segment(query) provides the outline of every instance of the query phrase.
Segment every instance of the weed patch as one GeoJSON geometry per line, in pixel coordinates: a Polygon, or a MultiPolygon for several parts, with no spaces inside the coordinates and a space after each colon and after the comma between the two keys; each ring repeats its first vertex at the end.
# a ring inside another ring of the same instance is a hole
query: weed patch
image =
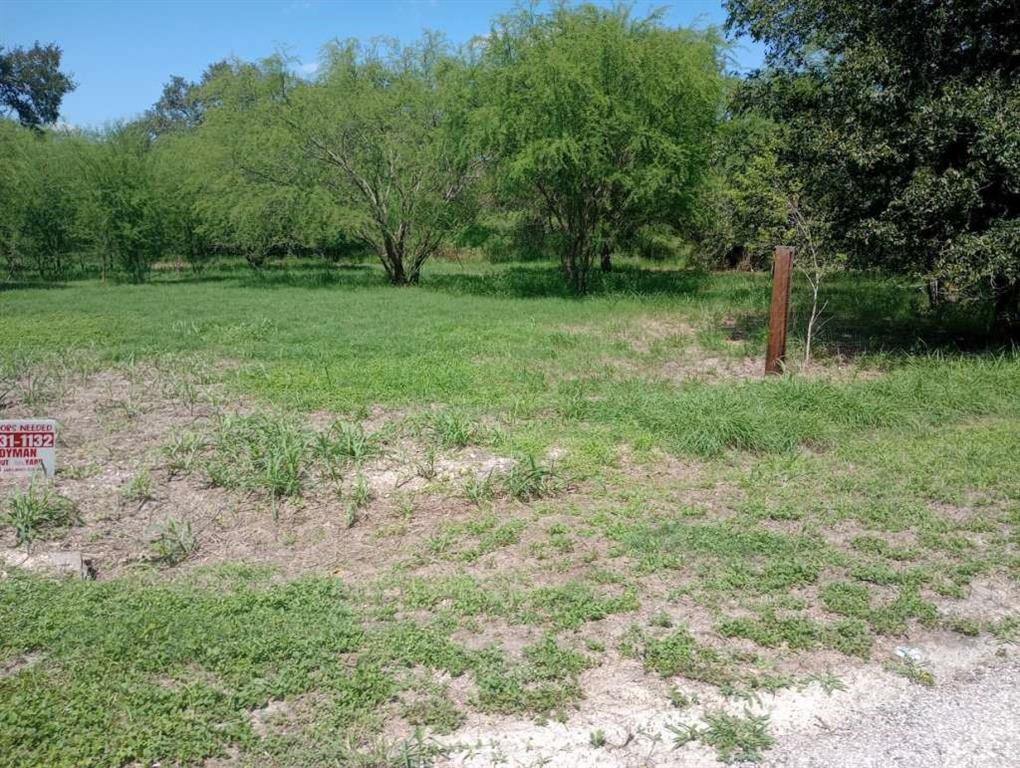
{"type": "Polygon", "coordinates": [[[762,757],[762,753],[774,744],[774,738],[768,733],[769,718],[763,715],[757,716],[747,712],[742,716],[732,715],[723,711],[707,712],[704,718],[706,726],[697,736],[701,742],[715,749],[720,760],[725,763],[742,762],[758,762],[762,757]]]}
{"type": "Polygon", "coordinates": [[[750,640],[763,647],[773,648],[784,647],[793,650],[810,650],[822,647],[828,647],[853,656],[868,658],[872,647],[872,640],[866,623],[853,619],[848,619],[830,624],[823,624],[802,616],[792,615],[778,615],[774,610],[768,609],[755,618],[741,618],[726,620],[719,625],[719,632],[725,637],[740,637],[750,640]]]}
{"type": "Polygon", "coordinates": [[[680,676],[716,685],[729,681],[731,676],[724,658],[715,649],[697,642],[687,629],[679,628],[662,638],[646,636],[638,630],[631,633],[621,650],[626,653],[637,655],[648,669],[664,677],[680,676]]]}
{"type": "Polygon", "coordinates": [[[400,711],[402,717],[411,725],[428,727],[437,734],[447,734],[453,732],[465,722],[465,714],[457,708],[444,691],[431,693],[423,698],[404,704],[400,711]]]}
{"type": "Polygon", "coordinates": [[[938,611],[935,606],[921,597],[916,586],[912,585],[903,586],[894,600],[885,605],[877,607],[872,606],[870,593],[866,587],[849,583],[840,582],[826,585],[821,591],[821,599],[826,609],[835,614],[868,621],[877,633],[891,635],[901,634],[906,631],[908,620],[915,619],[927,626],[932,626],[938,621],[938,611]]]}
{"type": "Polygon", "coordinates": [[[307,580],[272,586],[241,586],[215,592],[183,582],[153,587],[130,581],[61,583],[14,575],[0,584],[0,623],[5,627],[0,646],[6,655],[40,650],[46,660],[19,674],[1,679],[0,751],[8,765],[102,765],[169,761],[192,764],[252,738],[247,713],[271,700],[314,690],[326,690],[336,697],[335,721],[347,727],[389,697],[393,684],[379,669],[361,664],[350,668],[336,663],[339,657],[358,648],[363,634],[335,582],[307,580]]]}
{"type": "Polygon", "coordinates": [[[899,659],[885,663],[885,667],[888,671],[903,677],[915,684],[930,688],[934,687],[936,683],[935,677],[933,673],[921,664],[908,659],[899,659]]]}
{"type": "Polygon", "coordinates": [[[591,661],[581,653],[561,648],[552,636],[547,636],[542,640],[523,649],[523,663],[515,666],[509,665],[504,656],[493,650],[481,652],[476,671],[478,691],[478,705],[483,711],[509,713],[525,711],[542,715],[563,714],[567,706],[574,704],[583,696],[576,676],[591,665],[591,661]]]}

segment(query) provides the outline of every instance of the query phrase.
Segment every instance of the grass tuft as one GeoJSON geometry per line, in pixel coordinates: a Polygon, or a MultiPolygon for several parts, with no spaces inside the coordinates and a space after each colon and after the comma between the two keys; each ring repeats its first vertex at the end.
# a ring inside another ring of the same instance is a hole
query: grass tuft
{"type": "Polygon", "coordinates": [[[309,451],[309,444],[302,427],[293,419],[265,414],[257,414],[249,416],[229,415],[221,417],[214,437],[213,452],[207,462],[206,469],[210,482],[218,486],[268,492],[273,498],[295,496],[301,493],[309,451]]]}
{"type": "Polygon", "coordinates": [[[170,566],[174,566],[184,561],[198,549],[198,543],[191,526],[190,522],[170,519],[161,528],[151,544],[154,559],[158,562],[170,566]]]}
{"type": "Polygon", "coordinates": [[[122,493],[125,500],[136,502],[140,504],[150,500],[154,498],[153,491],[153,482],[151,472],[146,468],[141,468],[129,481],[123,488],[122,493]]]}
{"type": "Polygon", "coordinates": [[[202,452],[206,446],[201,436],[191,431],[183,431],[174,434],[169,441],[161,449],[166,462],[165,466],[171,479],[177,475],[185,475],[192,472],[202,452]]]}
{"type": "Polygon", "coordinates": [[[378,436],[367,433],[361,424],[354,424],[347,422],[336,422],[324,433],[317,435],[314,445],[316,456],[327,466],[337,463],[351,463],[360,464],[382,453],[382,445],[378,436]]]}
{"type": "Polygon", "coordinates": [[[431,415],[427,419],[428,430],[440,445],[447,448],[463,448],[478,441],[481,431],[477,424],[462,414],[452,411],[442,411],[431,415]]]}
{"type": "Polygon", "coordinates": [[[748,711],[742,716],[732,715],[724,711],[707,712],[704,717],[706,727],[699,735],[699,741],[714,748],[720,760],[725,763],[742,762],[757,762],[761,760],[763,752],[771,747],[775,742],[768,730],[769,718],[765,715],[754,715],[748,711]]]}
{"type": "Polygon", "coordinates": [[[479,507],[493,498],[496,492],[496,482],[493,474],[491,471],[482,476],[472,476],[464,483],[464,495],[470,502],[479,507]]]}
{"type": "Polygon", "coordinates": [[[59,532],[75,524],[78,519],[76,508],[72,501],[54,492],[48,483],[33,481],[27,488],[14,491],[7,499],[7,508],[0,516],[0,526],[11,528],[14,532],[16,545],[30,548],[33,542],[50,534],[59,532]]]}
{"type": "Polygon", "coordinates": [[[528,455],[525,460],[518,462],[504,474],[504,483],[507,494],[512,498],[519,501],[531,501],[554,493],[560,488],[558,476],[553,466],[539,463],[532,455],[528,455]]]}

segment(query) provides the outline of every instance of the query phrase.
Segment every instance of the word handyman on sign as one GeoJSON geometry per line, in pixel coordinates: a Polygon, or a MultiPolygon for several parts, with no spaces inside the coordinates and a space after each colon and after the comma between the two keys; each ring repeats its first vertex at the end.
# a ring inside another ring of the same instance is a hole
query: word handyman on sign
{"type": "Polygon", "coordinates": [[[0,420],[0,476],[30,474],[41,471],[51,478],[55,471],[56,425],[55,421],[48,419],[21,419],[19,420],[0,420]]]}

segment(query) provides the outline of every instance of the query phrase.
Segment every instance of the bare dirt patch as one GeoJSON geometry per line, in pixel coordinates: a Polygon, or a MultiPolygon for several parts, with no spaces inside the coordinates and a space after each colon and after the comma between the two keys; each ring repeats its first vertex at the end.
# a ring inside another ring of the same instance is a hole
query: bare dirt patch
{"type": "MultiPolygon", "coordinates": [[[[652,371],[652,375],[677,383],[692,381],[702,381],[712,383],[723,381],[739,381],[761,379],[764,375],[764,355],[750,355],[714,354],[694,345],[685,349],[683,353],[675,358],[667,361],[652,371]]],[[[786,367],[788,372],[801,378],[825,381],[835,381],[872,380],[885,374],[876,368],[866,368],[857,363],[842,358],[818,359],[807,362],[791,357],[787,359],[786,367]]]]}
{"type": "MultiPolygon", "coordinates": [[[[266,563],[275,566],[283,576],[310,571],[336,574],[355,581],[370,578],[420,552],[421,544],[444,520],[457,520],[473,512],[459,491],[466,480],[506,471],[514,462],[474,446],[438,455],[426,473],[421,465],[422,447],[406,437],[395,438],[383,453],[348,472],[347,489],[338,494],[336,485],[313,477],[301,497],[272,499],[265,494],[214,487],[199,467],[187,472],[173,471],[163,448],[179,434],[209,435],[222,414],[249,414],[263,409],[248,401],[230,397],[210,378],[191,377],[185,364],[174,369],[137,364],[103,371],[66,382],[56,399],[42,409],[58,421],[58,471],[53,490],[73,502],[80,522],[53,539],[35,543],[34,557],[62,549],[82,552],[100,578],[114,577],[153,559],[152,543],[171,520],[188,528],[197,546],[179,567],[228,562],[266,563]],[[354,477],[364,477],[371,495],[352,523],[345,496],[354,477]]],[[[407,414],[374,409],[366,432],[388,428],[407,414]]],[[[327,429],[337,416],[318,411],[307,419],[310,429],[327,429]]],[[[1,531],[0,546],[14,550],[13,532],[1,531]]],[[[12,416],[28,415],[28,405],[16,402],[7,412],[12,416]]],[[[25,483],[5,482],[7,492],[25,483]]]]}
{"type": "Polygon", "coordinates": [[[562,332],[586,336],[603,336],[626,343],[633,351],[643,354],[649,353],[654,345],[666,341],[673,341],[683,344],[696,334],[697,328],[687,321],[679,318],[667,318],[659,315],[639,317],[624,324],[618,324],[608,328],[590,325],[570,325],[561,327],[562,332]]]}
{"type": "Polygon", "coordinates": [[[42,653],[28,653],[15,656],[15,657],[0,661],[0,679],[14,675],[42,661],[44,657],[42,653]]]}
{"type": "Polygon", "coordinates": [[[656,316],[642,317],[633,323],[625,330],[615,334],[615,337],[627,342],[635,352],[648,353],[656,343],[671,341],[681,344],[686,344],[689,339],[694,337],[697,329],[687,321],[678,319],[668,319],[656,316]]]}
{"type": "Polygon", "coordinates": [[[764,367],[764,358],[719,356],[707,355],[699,351],[695,354],[685,355],[681,358],[667,361],[660,366],[656,372],[657,377],[664,378],[677,383],[696,380],[713,382],[727,380],[743,380],[761,378],[764,367]]]}
{"type": "Polygon", "coordinates": [[[967,595],[962,600],[937,599],[936,603],[939,607],[960,617],[983,623],[990,623],[1020,615],[1020,583],[1014,580],[998,576],[991,578],[975,580],[969,587],[967,595]]]}

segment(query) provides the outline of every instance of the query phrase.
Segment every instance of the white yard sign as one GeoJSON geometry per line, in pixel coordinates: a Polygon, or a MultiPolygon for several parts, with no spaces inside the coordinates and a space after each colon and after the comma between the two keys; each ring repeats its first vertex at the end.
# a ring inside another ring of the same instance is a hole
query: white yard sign
{"type": "Polygon", "coordinates": [[[55,471],[56,421],[48,419],[18,419],[16,420],[0,420],[0,476],[31,474],[41,471],[51,478],[55,471]]]}

